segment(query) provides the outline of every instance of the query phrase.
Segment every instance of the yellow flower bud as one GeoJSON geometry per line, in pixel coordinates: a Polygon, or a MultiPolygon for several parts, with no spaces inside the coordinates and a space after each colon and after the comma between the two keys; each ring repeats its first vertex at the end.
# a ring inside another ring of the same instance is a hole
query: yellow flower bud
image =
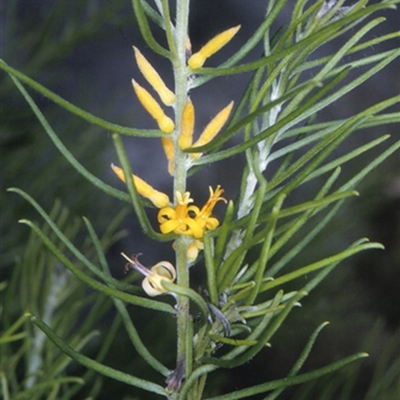
{"type": "Polygon", "coordinates": [[[136,94],[139,100],[143,106],[149,113],[157,122],[160,130],[166,133],[170,133],[174,130],[175,126],[173,121],[166,115],[157,102],[151,95],[147,90],[142,87],[136,82],[132,80],[133,87],[136,94]]]}
{"type": "Polygon", "coordinates": [[[197,240],[197,239],[193,241],[188,245],[187,254],[187,258],[189,262],[193,262],[197,259],[199,252],[199,251],[204,249],[204,244],[201,240],[197,240]]]}
{"type": "Polygon", "coordinates": [[[240,25],[229,29],[219,34],[212,39],[203,46],[199,51],[195,53],[189,58],[188,62],[189,68],[194,69],[201,68],[206,60],[208,58],[212,55],[218,51],[230,41],[234,36],[240,28],[240,25]]]}
{"type": "MultiPolygon", "coordinates": [[[[210,122],[206,127],[201,135],[197,141],[193,144],[192,148],[202,146],[208,143],[219,133],[223,126],[225,124],[229,117],[234,104],[233,100],[232,102],[216,115],[210,122]]],[[[192,158],[199,158],[202,153],[190,153],[192,158]]]]}
{"type": "Polygon", "coordinates": [[[174,166],[175,155],[174,144],[173,140],[169,137],[162,137],[161,139],[163,148],[167,159],[168,161],[168,172],[172,175],[174,174],[174,170],[175,164],[174,166]]]}
{"type": "Polygon", "coordinates": [[[157,72],[137,48],[133,47],[137,64],[141,72],[146,79],[158,94],[160,98],[165,105],[170,106],[174,103],[175,99],[175,95],[172,91],[168,89],[164,82],[157,72]]]}
{"type": "Polygon", "coordinates": [[[192,141],[194,129],[195,117],[195,112],[193,104],[189,97],[188,101],[183,110],[182,116],[181,131],[180,136],[178,140],[178,144],[181,149],[186,149],[192,145],[192,141]]]}
{"type": "MultiPolygon", "coordinates": [[[[140,178],[134,175],[133,176],[133,180],[136,188],[139,194],[149,199],[157,208],[161,208],[166,207],[169,203],[169,197],[164,193],[160,192],[156,190],[150,185],[140,178]]],[[[123,170],[111,163],[111,167],[119,179],[126,183],[126,178],[123,170]]]]}

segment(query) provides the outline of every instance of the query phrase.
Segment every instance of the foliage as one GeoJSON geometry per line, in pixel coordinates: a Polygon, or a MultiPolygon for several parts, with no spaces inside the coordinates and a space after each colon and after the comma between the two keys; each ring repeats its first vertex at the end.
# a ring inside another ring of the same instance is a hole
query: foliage
{"type": "MultiPolygon", "coordinates": [[[[66,224],[68,213],[57,203],[49,214],[25,191],[14,188],[9,190],[25,199],[39,213],[44,225],[25,218],[19,221],[32,229],[32,235],[25,248],[24,256],[9,284],[6,304],[9,308],[20,278],[26,297],[20,307],[29,311],[14,322],[10,309],[5,309],[8,320],[1,337],[10,365],[17,365],[23,356],[27,357],[24,387],[11,367],[2,374],[3,396],[9,398],[9,390],[17,392],[16,399],[35,393],[38,399],[45,393],[50,398],[71,398],[82,384],[88,380],[90,397],[100,392],[100,375],[157,395],[171,399],[242,399],[262,394],[274,400],[288,387],[305,383],[327,375],[332,385],[340,386],[330,374],[366,356],[363,351],[308,372],[301,371],[325,323],[315,329],[286,377],[223,394],[207,394],[206,382],[211,381],[215,371],[243,366],[274,344],[277,332],[287,325],[291,314],[318,285],[344,260],[365,250],[382,249],[382,245],[362,238],[334,252],[303,263],[301,257],[306,248],[312,248],[318,235],[329,235],[327,227],[347,198],[358,195],[355,189],[365,176],[400,148],[400,140],[385,146],[388,134],[338,154],[337,149],[359,130],[400,122],[400,113],[391,110],[400,100],[400,96],[387,99],[347,118],[318,122],[315,116],[380,72],[400,55],[400,49],[381,51],[365,56],[363,51],[399,37],[400,31],[370,39],[372,30],[385,20],[378,15],[382,10],[395,8],[399,0],[387,0],[371,4],[366,0],[344,7],[344,1],[333,2],[296,0],[289,24],[275,31],[272,25],[287,4],[286,0],[269,1],[264,21],[242,47],[217,68],[203,67],[209,57],[240,35],[239,27],[229,29],[216,36],[194,53],[187,38],[190,0],[177,0],[174,17],[167,1],[132,0],[132,8],[141,33],[149,49],[170,61],[174,73],[175,87],[173,93],[140,51],[135,49],[136,61],[146,81],[160,97],[163,106],[143,87],[133,81],[135,94],[160,129],[133,128],[109,122],[68,102],[30,77],[2,60],[0,66],[9,76],[55,146],[75,170],[105,196],[131,204],[144,233],[155,242],[173,242],[175,261],[163,260],[150,270],[138,261],[138,255],[129,257],[127,267],[146,275],[141,287],[113,278],[105,252],[115,240],[114,232],[124,213],[109,219],[109,229],[101,237],[86,217],[84,239],[79,241],[80,223],[66,224]],[[67,148],[27,88],[33,89],[84,121],[111,132],[120,167],[113,166],[114,173],[127,184],[127,193],[105,182],[83,165],[76,153],[67,148]],[[173,181],[173,201],[133,173],[121,135],[148,138],[160,137],[173,181]],[[231,103],[216,114],[197,140],[193,141],[197,88],[219,77],[230,77],[245,72],[252,74],[243,96],[235,106],[231,103]],[[187,191],[187,179],[209,164],[243,155],[247,164],[241,173],[239,195],[233,202],[222,197],[223,188],[210,189],[210,197],[200,208],[187,191]],[[160,328],[165,320],[176,322],[176,365],[167,368],[166,352],[154,356],[155,343],[145,342],[128,311],[128,305],[145,309],[149,316],[158,315],[160,328]],[[136,353],[157,373],[156,378],[109,366],[103,360],[122,322],[136,353]],[[93,330],[112,302],[118,313],[96,355],[92,357],[84,348],[94,335],[93,330]],[[380,153],[349,177],[341,178],[342,169],[362,155],[383,147],[380,153]],[[59,374],[71,359],[88,369],[83,378],[59,374]],[[189,271],[205,268],[206,275],[201,289],[197,290],[191,285],[189,271]],[[225,216],[221,221],[213,215],[214,207],[221,207],[226,202],[225,216]],[[94,297],[83,323],[72,323],[94,297]],[[155,26],[165,31],[165,47],[153,34],[155,26]],[[262,57],[247,61],[253,49],[262,45],[262,57]],[[148,212],[151,207],[158,209],[159,230],[148,212]],[[61,357],[43,336],[42,331],[64,353],[61,357]],[[29,374],[42,364],[44,372],[40,377],[29,374]],[[95,291],[77,302],[87,286],[95,291]],[[39,284],[34,275],[43,279],[43,286],[29,285],[30,279],[39,284]],[[326,46],[334,40],[342,40],[338,46],[326,46]],[[173,107],[173,119],[163,109],[173,107]],[[25,274],[27,262],[36,267],[25,274]],[[49,265],[53,266],[52,274],[44,274],[49,265]],[[28,320],[41,329],[33,331],[28,320]],[[67,300],[52,301],[59,296],[67,300]]],[[[71,33],[80,28],[72,23],[71,33]]],[[[324,395],[328,398],[333,389],[329,388],[324,395]]],[[[392,379],[388,378],[388,387],[392,390],[392,379]]]]}

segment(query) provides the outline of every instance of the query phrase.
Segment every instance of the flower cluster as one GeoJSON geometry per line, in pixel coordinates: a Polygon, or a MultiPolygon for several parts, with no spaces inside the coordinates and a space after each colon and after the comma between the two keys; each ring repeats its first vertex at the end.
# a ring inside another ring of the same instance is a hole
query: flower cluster
{"type": "MultiPolygon", "coordinates": [[[[219,185],[214,191],[210,186],[210,195],[208,200],[202,208],[197,207],[193,202],[189,192],[176,192],[176,205],[172,206],[167,195],[157,190],[137,176],[133,174],[133,182],[139,194],[147,198],[159,209],[158,220],[162,234],[174,233],[188,238],[187,255],[189,262],[195,261],[200,250],[204,248],[203,239],[205,231],[217,229],[219,222],[212,214],[214,207],[218,201],[227,201],[221,196],[223,191],[219,185]]],[[[195,121],[195,110],[191,100],[188,96],[179,121],[173,121],[164,111],[157,100],[143,87],[137,81],[132,80],[133,89],[141,104],[156,122],[159,128],[164,134],[161,139],[162,144],[168,163],[168,171],[173,176],[175,172],[175,156],[178,151],[185,160],[185,169],[189,169],[195,160],[202,156],[202,152],[185,153],[186,150],[203,146],[210,142],[221,130],[229,118],[233,107],[232,101],[215,116],[204,129],[197,140],[193,141],[195,121]]],[[[237,26],[221,33],[213,38],[196,53],[191,54],[190,39],[187,40],[187,78],[189,81],[194,70],[202,67],[206,60],[231,40],[241,27],[237,26]]],[[[143,76],[157,94],[164,106],[171,107],[176,107],[175,95],[166,85],[160,76],[150,63],[138,49],[134,47],[135,60],[143,76]]],[[[175,278],[175,273],[173,268],[158,265],[149,270],[139,264],[136,258],[132,260],[123,254],[132,266],[146,276],[143,282],[143,287],[147,294],[154,296],[165,291],[161,283],[162,278],[172,282],[175,278]]],[[[122,169],[112,164],[113,171],[122,181],[126,182],[126,178],[122,169]]]]}
{"type": "MultiPolygon", "coordinates": [[[[228,119],[233,107],[233,101],[229,104],[213,118],[203,131],[197,141],[193,143],[193,139],[195,116],[194,107],[189,97],[183,112],[180,127],[180,132],[174,132],[176,127],[174,121],[167,115],[154,97],[136,81],[132,80],[133,87],[137,97],[143,106],[156,122],[160,130],[166,134],[161,140],[162,144],[168,163],[168,170],[171,175],[174,175],[175,149],[177,143],[180,150],[186,150],[192,147],[200,147],[210,142],[220,131],[228,119]]],[[[163,80],[150,63],[135,46],[134,51],[136,62],[142,74],[146,80],[158,95],[162,103],[166,106],[175,106],[175,94],[168,88],[163,80]]],[[[188,58],[188,67],[187,72],[189,77],[192,70],[200,68],[209,57],[215,53],[231,40],[241,26],[237,26],[221,33],[212,39],[197,52],[192,55],[188,58]]],[[[188,156],[187,168],[190,168],[192,160],[200,157],[202,153],[189,153],[188,156]]],[[[191,47],[189,39],[187,42],[187,53],[191,54],[191,47]]]]}
{"type": "Polygon", "coordinates": [[[197,257],[199,250],[203,249],[203,243],[201,239],[206,230],[213,230],[217,228],[219,224],[218,219],[212,216],[212,212],[217,202],[223,200],[226,204],[226,199],[220,196],[224,191],[218,185],[215,191],[209,186],[210,195],[208,200],[204,206],[200,209],[196,206],[190,204],[194,201],[190,196],[190,192],[185,192],[183,195],[179,192],[176,193],[177,197],[177,204],[175,208],[171,207],[165,207],[160,210],[158,214],[158,221],[160,224],[160,229],[163,234],[167,234],[171,232],[182,235],[193,237],[193,239],[188,246],[188,257],[189,261],[194,261],[197,257]]]}
{"type": "MultiPolygon", "coordinates": [[[[137,176],[133,175],[134,184],[139,194],[147,198],[159,209],[158,218],[161,233],[166,234],[173,232],[178,235],[185,235],[193,238],[188,247],[188,258],[190,262],[194,261],[197,257],[199,250],[203,249],[203,244],[202,240],[205,230],[215,230],[219,225],[219,221],[212,214],[214,208],[217,202],[222,201],[226,203],[226,199],[222,197],[223,189],[219,186],[214,190],[209,186],[209,199],[201,209],[195,205],[192,204],[194,200],[190,196],[190,192],[181,193],[177,191],[176,195],[177,203],[175,207],[169,206],[169,198],[166,194],[156,190],[137,176]]],[[[113,171],[122,181],[126,182],[126,178],[122,169],[112,164],[113,171]]]]}

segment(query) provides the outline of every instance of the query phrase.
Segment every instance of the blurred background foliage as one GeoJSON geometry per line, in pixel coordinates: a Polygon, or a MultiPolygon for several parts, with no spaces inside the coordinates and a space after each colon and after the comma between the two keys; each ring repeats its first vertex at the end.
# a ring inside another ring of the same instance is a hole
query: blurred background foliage
{"type": "MultiPolygon", "coordinates": [[[[53,321],[55,330],[75,348],[83,348],[86,354],[124,371],[139,370],[151,380],[153,372],[133,351],[108,298],[92,292],[63,269],[36,238],[16,222],[21,218],[38,219],[37,214],[27,202],[5,189],[15,186],[29,193],[64,228],[72,241],[79,244],[89,258],[95,255],[80,217],[84,215],[91,221],[100,237],[116,276],[123,278],[123,263],[118,251],[143,252],[148,264],[172,254],[168,244],[153,246],[142,234],[133,215],[127,215],[121,202],[103,196],[80,177],[54,147],[24,100],[5,73],[1,73],[1,194],[1,316],[0,337],[2,394],[10,394],[12,398],[49,399],[86,398],[107,399],[114,397],[129,399],[143,398],[143,393],[90,373],[73,363],[23,319],[27,309],[53,321]]],[[[237,370],[218,372],[219,387],[208,388],[211,394],[285,376],[311,333],[324,319],[332,322],[321,335],[305,367],[307,371],[358,351],[370,352],[370,358],[306,386],[289,389],[282,397],[286,399],[373,399],[394,400],[400,396],[400,161],[397,153],[367,177],[358,188],[361,196],[346,203],[329,229],[321,234],[301,257],[312,259],[363,236],[385,244],[386,252],[369,251],[347,260],[303,302],[303,308],[293,313],[277,341],[251,364],[237,370]]],[[[131,45],[143,46],[129,2],[121,0],[87,0],[81,3],[62,0],[16,0],[2,4],[2,56],[6,62],[78,106],[109,121],[130,127],[151,125],[147,117],[133,111],[136,105],[129,79],[136,75],[131,45]]],[[[78,119],[30,90],[31,94],[63,142],[88,170],[117,185],[109,170],[110,163],[115,160],[109,133],[78,119]]],[[[192,1],[191,38],[194,49],[221,30],[242,23],[241,41],[259,24],[266,6],[259,1],[220,0],[208,1],[192,1]]],[[[348,116],[374,103],[399,93],[398,61],[362,87],[346,96],[338,105],[317,116],[318,120],[348,116]]],[[[239,97],[250,77],[246,74],[240,77],[219,79],[211,88],[206,85],[197,92],[199,127],[203,126],[215,109],[219,109],[229,99],[239,97]]],[[[160,175],[161,146],[137,138],[126,141],[137,172],[161,190],[168,190],[170,184],[165,175],[160,175]]],[[[234,198],[238,190],[238,180],[234,171],[244,164],[238,158],[206,168],[188,182],[196,198],[196,183],[206,178],[207,184],[223,183],[229,198],[234,198]]],[[[134,309],[145,343],[153,343],[154,354],[172,362],[175,348],[165,351],[166,344],[175,334],[173,324],[167,322],[161,336],[157,327],[158,323],[144,312],[134,309]]],[[[400,127],[393,125],[357,133],[339,152],[347,150],[352,143],[389,133],[398,138],[400,127]]],[[[398,29],[399,10],[385,12],[388,21],[377,35],[398,29]]],[[[148,58],[164,71],[167,82],[171,74],[164,60],[159,60],[150,54],[148,58]]],[[[368,163],[369,152],[347,166],[348,172],[368,163]]],[[[274,29],[284,24],[292,9],[289,3],[274,29]]],[[[202,271],[193,271],[194,279],[201,280],[202,271]]],[[[213,62],[226,58],[222,50],[213,62]]],[[[399,46],[399,40],[389,42],[393,46],[399,46]]]]}

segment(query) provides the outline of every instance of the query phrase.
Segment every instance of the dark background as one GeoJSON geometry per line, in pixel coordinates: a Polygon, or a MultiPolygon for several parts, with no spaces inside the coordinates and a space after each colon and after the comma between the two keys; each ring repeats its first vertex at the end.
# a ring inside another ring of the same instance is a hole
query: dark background
{"type": "MultiPolygon", "coordinates": [[[[364,236],[384,244],[386,251],[369,251],[347,261],[303,303],[303,309],[296,310],[275,339],[273,346],[243,368],[211,377],[224,390],[284,377],[297,357],[312,331],[325,320],[332,322],[323,332],[304,368],[310,370],[358,351],[368,351],[371,355],[364,363],[351,399],[363,399],[383,349],[400,328],[400,162],[398,152],[372,173],[359,187],[360,197],[347,202],[335,220],[331,231],[304,255],[304,260],[317,259],[364,236]],[[364,343],[374,327],[377,333],[371,343],[364,343]]],[[[111,122],[134,127],[154,128],[154,123],[135,98],[130,81],[134,77],[144,82],[134,62],[132,45],[136,45],[157,68],[172,89],[173,85],[170,66],[147,48],[140,36],[129,2],[88,1],[78,7],[75,2],[24,0],[2,4],[1,53],[6,62],[78,106],[111,122]],[[102,24],[91,29],[89,21],[109,9],[109,14],[102,24]]],[[[6,267],[12,265],[15,249],[23,247],[24,235],[14,221],[33,212],[27,205],[3,192],[8,186],[17,186],[27,191],[46,208],[60,197],[76,215],[86,215],[100,231],[122,204],[105,198],[97,189],[89,187],[53,147],[27,105],[6,75],[1,73],[1,94],[2,222],[2,262],[6,267]]],[[[267,2],[258,0],[192,1],[190,35],[194,51],[220,31],[238,24],[243,26],[233,41],[209,61],[207,66],[215,66],[231,55],[237,45],[243,44],[263,20],[267,2]]],[[[123,185],[113,176],[108,165],[117,160],[109,133],[80,121],[30,89],[32,94],[62,140],[89,170],[100,175],[108,183],[122,189],[123,185]]],[[[348,117],[379,101],[400,94],[399,64],[396,60],[375,77],[318,115],[318,121],[348,117]]],[[[216,113],[230,101],[239,99],[251,75],[244,74],[236,77],[220,78],[194,91],[192,97],[196,110],[196,130],[198,134],[216,113]]],[[[171,195],[172,180],[166,171],[166,162],[158,139],[124,138],[134,171],[158,189],[171,195]]],[[[123,224],[129,235],[109,253],[110,264],[117,276],[125,264],[118,256],[120,249],[129,253],[143,252],[145,263],[151,265],[161,258],[173,257],[169,244],[157,245],[145,238],[134,216],[130,214],[123,224]]],[[[189,181],[188,188],[201,203],[209,185],[222,184],[226,190],[226,197],[234,199],[238,191],[239,179],[244,160],[237,158],[207,167],[189,181]]],[[[397,124],[355,133],[337,153],[343,152],[382,134],[391,133],[391,143],[399,138],[400,129],[397,124]]],[[[134,372],[139,361],[125,349],[129,345],[122,333],[108,362],[134,372]]],[[[173,334],[172,328],[166,331],[165,337],[158,335],[155,321],[148,322],[143,314],[138,322],[147,326],[145,336],[155,341],[162,350],[169,333],[173,334]]],[[[383,11],[388,21],[378,26],[371,35],[379,35],[398,29],[400,16],[397,11],[383,11]]],[[[274,30],[288,21],[293,5],[289,3],[274,25],[274,30]]],[[[371,152],[343,170],[345,176],[368,162],[371,152]]],[[[393,40],[364,52],[370,54],[377,50],[399,47],[399,40],[393,40]]],[[[111,381],[107,381],[101,399],[116,391],[111,381]]],[[[284,398],[300,398],[301,393],[292,389],[284,398]]],[[[255,49],[247,59],[258,57],[262,49],[255,49]]],[[[329,46],[339,46],[342,41],[333,41],[329,46]]],[[[318,388],[310,398],[319,398],[318,388]]],[[[338,379],[351,372],[347,368],[338,379]]],[[[348,38],[357,28],[347,33],[348,38]]]]}

